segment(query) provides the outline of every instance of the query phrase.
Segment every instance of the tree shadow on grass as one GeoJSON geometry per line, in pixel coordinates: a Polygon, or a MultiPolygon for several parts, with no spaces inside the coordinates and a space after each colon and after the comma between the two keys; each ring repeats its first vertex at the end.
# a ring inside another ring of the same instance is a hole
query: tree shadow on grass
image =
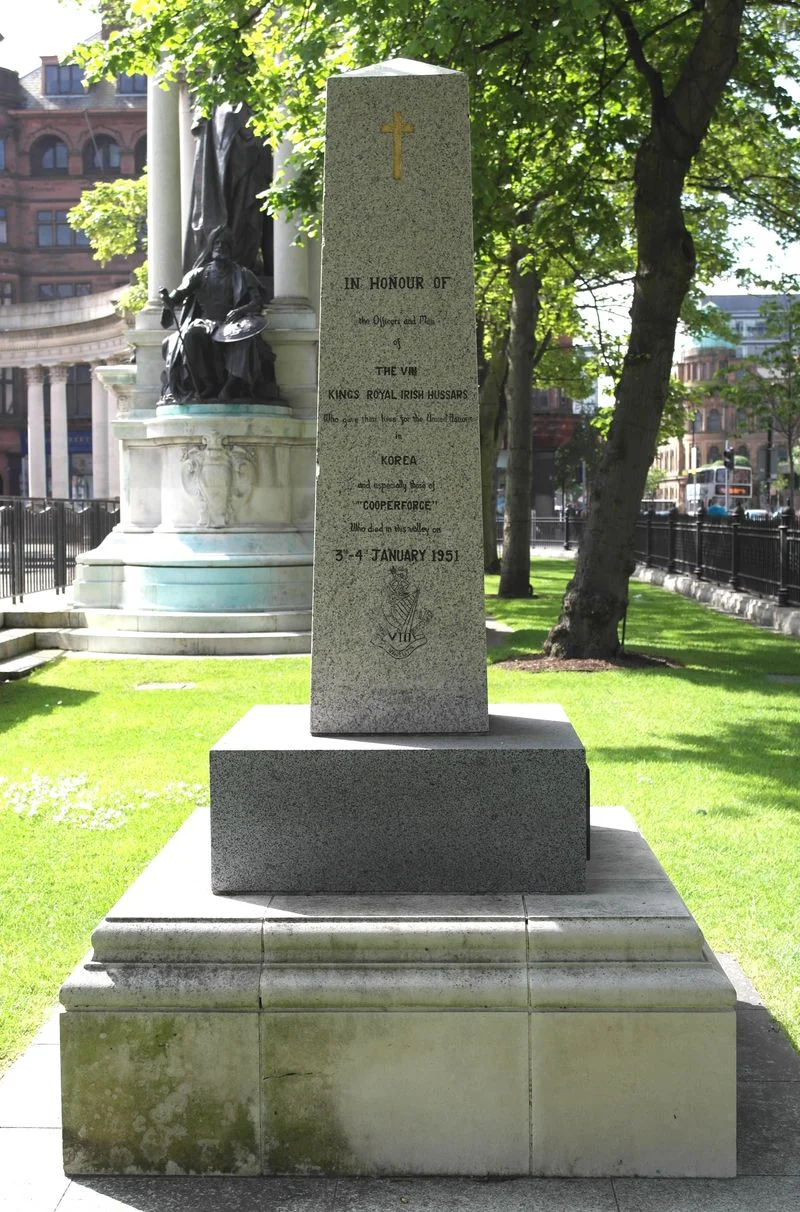
{"type": "MultiPolygon", "coordinates": [[[[615,677],[656,679],[667,678],[687,686],[699,686],[715,693],[720,698],[710,700],[710,706],[716,704],[721,713],[721,697],[741,694],[764,696],[766,710],[779,711],[781,703],[786,704],[796,699],[800,706],[800,686],[769,680],[769,670],[733,670],[716,667],[682,667],[680,653],[653,646],[647,649],[626,647],[625,654],[629,659],[639,654],[653,659],[651,663],[637,665],[633,662],[598,670],[577,670],[566,664],[562,670],[549,665],[539,670],[527,670],[532,679],[537,671],[551,676],[580,677],[588,678],[586,695],[599,692],[601,685],[594,686],[598,678],[615,677]]],[[[505,662],[519,661],[541,652],[541,646],[534,643],[535,632],[520,632],[492,649],[488,657],[489,668],[502,668],[505,662]]],[[[531,682],[530,697],[536,697],[536,682],[531,682]]],[[[654,683],[652,689],[655,696],[659,687],[654,683]]],[[[671,710],[674,703],[668,700],[671,710]]]]}
{"type": "MultiPolygon", "coordinates": [[[[797,726],[795,721],[778,719],[773,716],[764,716],[763,720],[735,721],[720,719],[711,733],[700,734],[676,731],[670,738],[682,761],[694,761],[704,768],[722,772],[732,779],[756,778],[768,786],[771,806],[800,814],[796,753],[797,726]]],[[[600,759],[605,763],[669,763],[670,752],[665,745],[644,744],[623,746],[603,745],[592,746],[590,761],[600,759]]],[[[713,804],[708,806],[708,814],[733,818],[749,815],[748,807],[740,805],[713,804]]],[[[754,805],[753,812],[764,805],[754,805]]]]}
{"type": "MultiPolygon", "coordinates": [[[[760,675],[771,673],[800,675],[800,643],[738,617],[729,616],[655,586],[631,582],[625,628],[625,649],[665,658],[710,674],[729,673],[760,675]]],[[[564,587],[556,572],[540,598],[508,600],[489,596],[486,601],[487,614],[516,629],[505,644],[492,650],[491,663],[540,651],[549,631],[558,618],[564,587]]]]}
{"type": "Polygon", "coordinates": [[[26,679],[0,683],[0,732],[8,731],[35,716],[47,716],[52,715],[65,708],[79,706],[90,698],[97,697],[98,691],[77,690],[55,685],[43,685],[35,681],[26,679]]]}

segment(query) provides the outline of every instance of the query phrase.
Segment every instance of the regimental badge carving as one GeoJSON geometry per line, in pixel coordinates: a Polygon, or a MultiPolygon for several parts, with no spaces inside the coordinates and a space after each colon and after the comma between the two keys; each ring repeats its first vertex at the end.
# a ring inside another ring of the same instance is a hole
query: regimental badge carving
{"type": "Polygon", "coordinates": [[[381,605],[381,614],[371,638],[371,643],[380,648],[396,659],[406,659],[428,642],[423,629],[425,623],[431,618],[431,613],[421,609],[419,604],[420,588],[412,588],[407,570],[391,566],[390,576],[385,585],[381,605]]]}
{"type": "Polygon", "coordinates": [[[202,438],[201,444],[183,448],[181,474],[183,488],[189,496],[199,497],[199,525],[211,529],[221,529],[237,521],[240,508],[249,498],[256,484],[258,472],[255,451],[248,447],[231,444],[230,440],[213,433],[202,438]]]}

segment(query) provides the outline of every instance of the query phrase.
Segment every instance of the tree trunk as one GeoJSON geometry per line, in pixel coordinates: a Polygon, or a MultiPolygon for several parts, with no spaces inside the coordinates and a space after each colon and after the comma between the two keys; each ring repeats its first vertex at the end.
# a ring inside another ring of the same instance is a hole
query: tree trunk
{"type": "Polygon", "coordinates": [[[507,343],[508,335],[507,331],[496,338],[480,387],[480,436],[483,530],[484,572],[488,574],[500,572],[500,563],[497,552],[496,492],[495,471],[497,458],[505,416],[504,384],[507,367],[507,343]]]}
{"type": "Polygon", "coordinates": [[[564,599],[560,618],[548,637],[543,650],[550,656],[612,658],[619,650],[618,627],[627,606],[628,580],[634,568],[633,539],[639,506],[645,490],[647,472],[655,453],[658,431],[669,384],[677,320],[694,271],[694,246],[683,219],[681,200],[686,173],[701,144],[721,93],[735,66],[739,27],[744,0],[706,0],[702,27],[673,92],[665,98],[660,77],[648,63],[627,9],[618,8],[632,58],[650,87],[652,102],[651,127],[636,158],[634,209],[638,257],[631,314],[631,335],[616,393],[616,406],[606,449],[595,482],[592,507],[573,578],[564,599]]]}
{"type": "Polygon", "coordinates": [[[511,309],[506,387],[508,454],[506,477],[506,495],[503,526],[503,549],[499,595],[503,598],[527,597],[530,593],[530,538],[532,471],[532,382],[536,341],[535,335],[540,308],[541,280],[532,264],[520,270],[520,264],[529,253],[525,246],[513,245],[510,256],[511,309]]]}

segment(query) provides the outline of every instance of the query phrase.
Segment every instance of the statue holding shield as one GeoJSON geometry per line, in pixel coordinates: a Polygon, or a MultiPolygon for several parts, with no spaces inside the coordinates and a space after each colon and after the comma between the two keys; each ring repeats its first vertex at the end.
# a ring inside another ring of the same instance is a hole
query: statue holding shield
{"type": "Polygon", "coordinates": [[[164,304],[162,327],[175,326],[176,330],[164,342],[165,369],[162,379],[162,402],[186,403],[210,401],[272,403],[280,399],[274,371],[274,352],[261,335],[268,323],[262,312],[266,301],[264,289],[252,271],[234,261],[230,254],[230,233],[226,227],[218,227],[211,233],[208,249],[173,292],[163,288],[160,293],[164,304]]]}
{"type": "Polygon", "coordinates": [[[191,206],[184,253],[184,278],[175,290],[161,289],[163,305],[162,327],[176,327],[163,343],[165,367],[162,377],[162,403],[191,403],[210,401],[272,403],[281,401],[274,373],[274,353],[262,334],[268,323],[262,311],[269,298],[254,270],[264,270],[263,217],[258,196],[269,182],[270,155],[248,129],[249,112],[242,105],[219,105],[210,118],[198,120],[195,127],[196,149],[191,206]]]}

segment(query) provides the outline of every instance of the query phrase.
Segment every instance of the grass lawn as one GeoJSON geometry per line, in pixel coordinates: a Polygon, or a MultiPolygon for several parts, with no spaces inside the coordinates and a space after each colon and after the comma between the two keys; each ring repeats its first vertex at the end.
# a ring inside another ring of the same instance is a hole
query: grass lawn
{"type": "MultiPolygon", "coordinates": [[[[735,953],[777,1018],[800,1047],[800,757],[800,685],[770,680],[770,675],[800,675],[800,644],[708,610],[654,587],[632,583],[626,646],[678,660],[681,667],[534,674],[497,667],[505,658],[537,650],[556,615],[571,565],[557,560],[536,560],[532,571],[538,597],[516,603],[488,598],[488,614],[515,628],[507,646],[490,654],[489,688],[492,701],[561,702],[588,749],[593,802],[628,806],[715,948],[735,953]]],[[[253,703],[303,703],[308,699],[309,663],[306,657],[271,660],[60,661],[21,682],[0,684],[0,1059],[6,1065],[20,1051],[57,997],[59,984],[88,947],[94,925],[197,803],[206,800],[208,749],[253,703]],[[144,683],[194,683],[191,689],[137,690],[144,683]]],[[[488,578],[487,592],[496,593],[497,578],[488,578]]]]}

